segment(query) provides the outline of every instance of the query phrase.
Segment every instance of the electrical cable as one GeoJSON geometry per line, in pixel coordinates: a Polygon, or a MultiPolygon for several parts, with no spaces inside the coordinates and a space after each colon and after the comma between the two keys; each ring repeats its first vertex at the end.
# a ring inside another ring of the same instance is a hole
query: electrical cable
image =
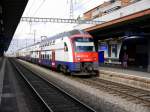
{"type": "Polygon", "coordinates": [[[45,2],[47,0],[42,0],[42,2],[36,10],[33,15],[34,16],[39,10],[45,2]]]}
{"type": "Polygon", "coordinates": [[[73,10],[78,10],[84,5],[91,1],[92,0],[87,0],[89,1],[81,2],[80,5],[79,5],[73,10]]]}
{"type": "Polygon", "coordinates": [[[27,16],[29,16],[29,14],[31,10],[31,9],[35,3],[35,0],[33,0],[33,1],[28,9],[27,14],[26,12],[27,16]]]}

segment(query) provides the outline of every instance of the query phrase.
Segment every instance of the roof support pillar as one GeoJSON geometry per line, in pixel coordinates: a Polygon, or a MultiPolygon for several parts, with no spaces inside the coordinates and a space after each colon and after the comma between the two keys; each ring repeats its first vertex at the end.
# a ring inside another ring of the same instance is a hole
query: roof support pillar
{"type": "Polygon", "coordinates": [[[148,66],[147,71],[150,72],[150,39],[148,37],[148,66]]]}

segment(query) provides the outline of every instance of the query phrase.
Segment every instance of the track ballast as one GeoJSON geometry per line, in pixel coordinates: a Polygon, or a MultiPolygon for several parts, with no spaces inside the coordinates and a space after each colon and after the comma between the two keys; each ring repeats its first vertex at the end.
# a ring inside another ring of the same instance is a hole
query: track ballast
{"type": "Polygon", "coordinates": [[[26,81],[34,91],[43,103],[44,103],[45,107],[46,108],[51,112],[94,112],[94,109],[93,109],[85,104],[76,99],[61,89],[55,85],[51,84],[53,83],[48,82],[48,80],[44,79],[36,74],[30,70],[24,67],[16,61],[15,60],[11,60],[12,64],[16,67],[16,69],[18,72],[26,81]]]}

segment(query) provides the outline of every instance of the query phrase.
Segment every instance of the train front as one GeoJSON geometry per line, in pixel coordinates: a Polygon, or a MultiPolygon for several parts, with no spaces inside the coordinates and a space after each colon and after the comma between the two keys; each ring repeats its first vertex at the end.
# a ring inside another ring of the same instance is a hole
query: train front
{"type": "Polygon", "coordinates": [[[76,35],[71,38],[72,42],[73,54],[73,60],[75,64],[73,64],[75,69],[77,69],[74,71],[79,71],[78,74],[84,74],[88,75],[86,74],[93,75],[98,75],[98,54],[95,50],[94,41],[93,42],[93,37],[88,34],[82,34],[84,35],[79,34],[81,35],[76,35]]]}

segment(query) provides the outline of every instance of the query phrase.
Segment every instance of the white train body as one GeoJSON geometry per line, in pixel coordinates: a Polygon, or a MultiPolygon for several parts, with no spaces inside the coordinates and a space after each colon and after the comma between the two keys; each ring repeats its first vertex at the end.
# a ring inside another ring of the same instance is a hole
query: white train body
{"type": "Polygon", "coordinates": [[[87,33],[83,31],[75,30],[72,31],[63,33],[47,39],[41,42],[23,49],[19,50],[19,57],[21,57],[32,62],[47,66],[53,69],[56,69],[65,72],[79,72],[96,73],[98,70],[98,55],[96,51],[95,53],[95,49],[93,40],[92,36],[87,33]]]}

